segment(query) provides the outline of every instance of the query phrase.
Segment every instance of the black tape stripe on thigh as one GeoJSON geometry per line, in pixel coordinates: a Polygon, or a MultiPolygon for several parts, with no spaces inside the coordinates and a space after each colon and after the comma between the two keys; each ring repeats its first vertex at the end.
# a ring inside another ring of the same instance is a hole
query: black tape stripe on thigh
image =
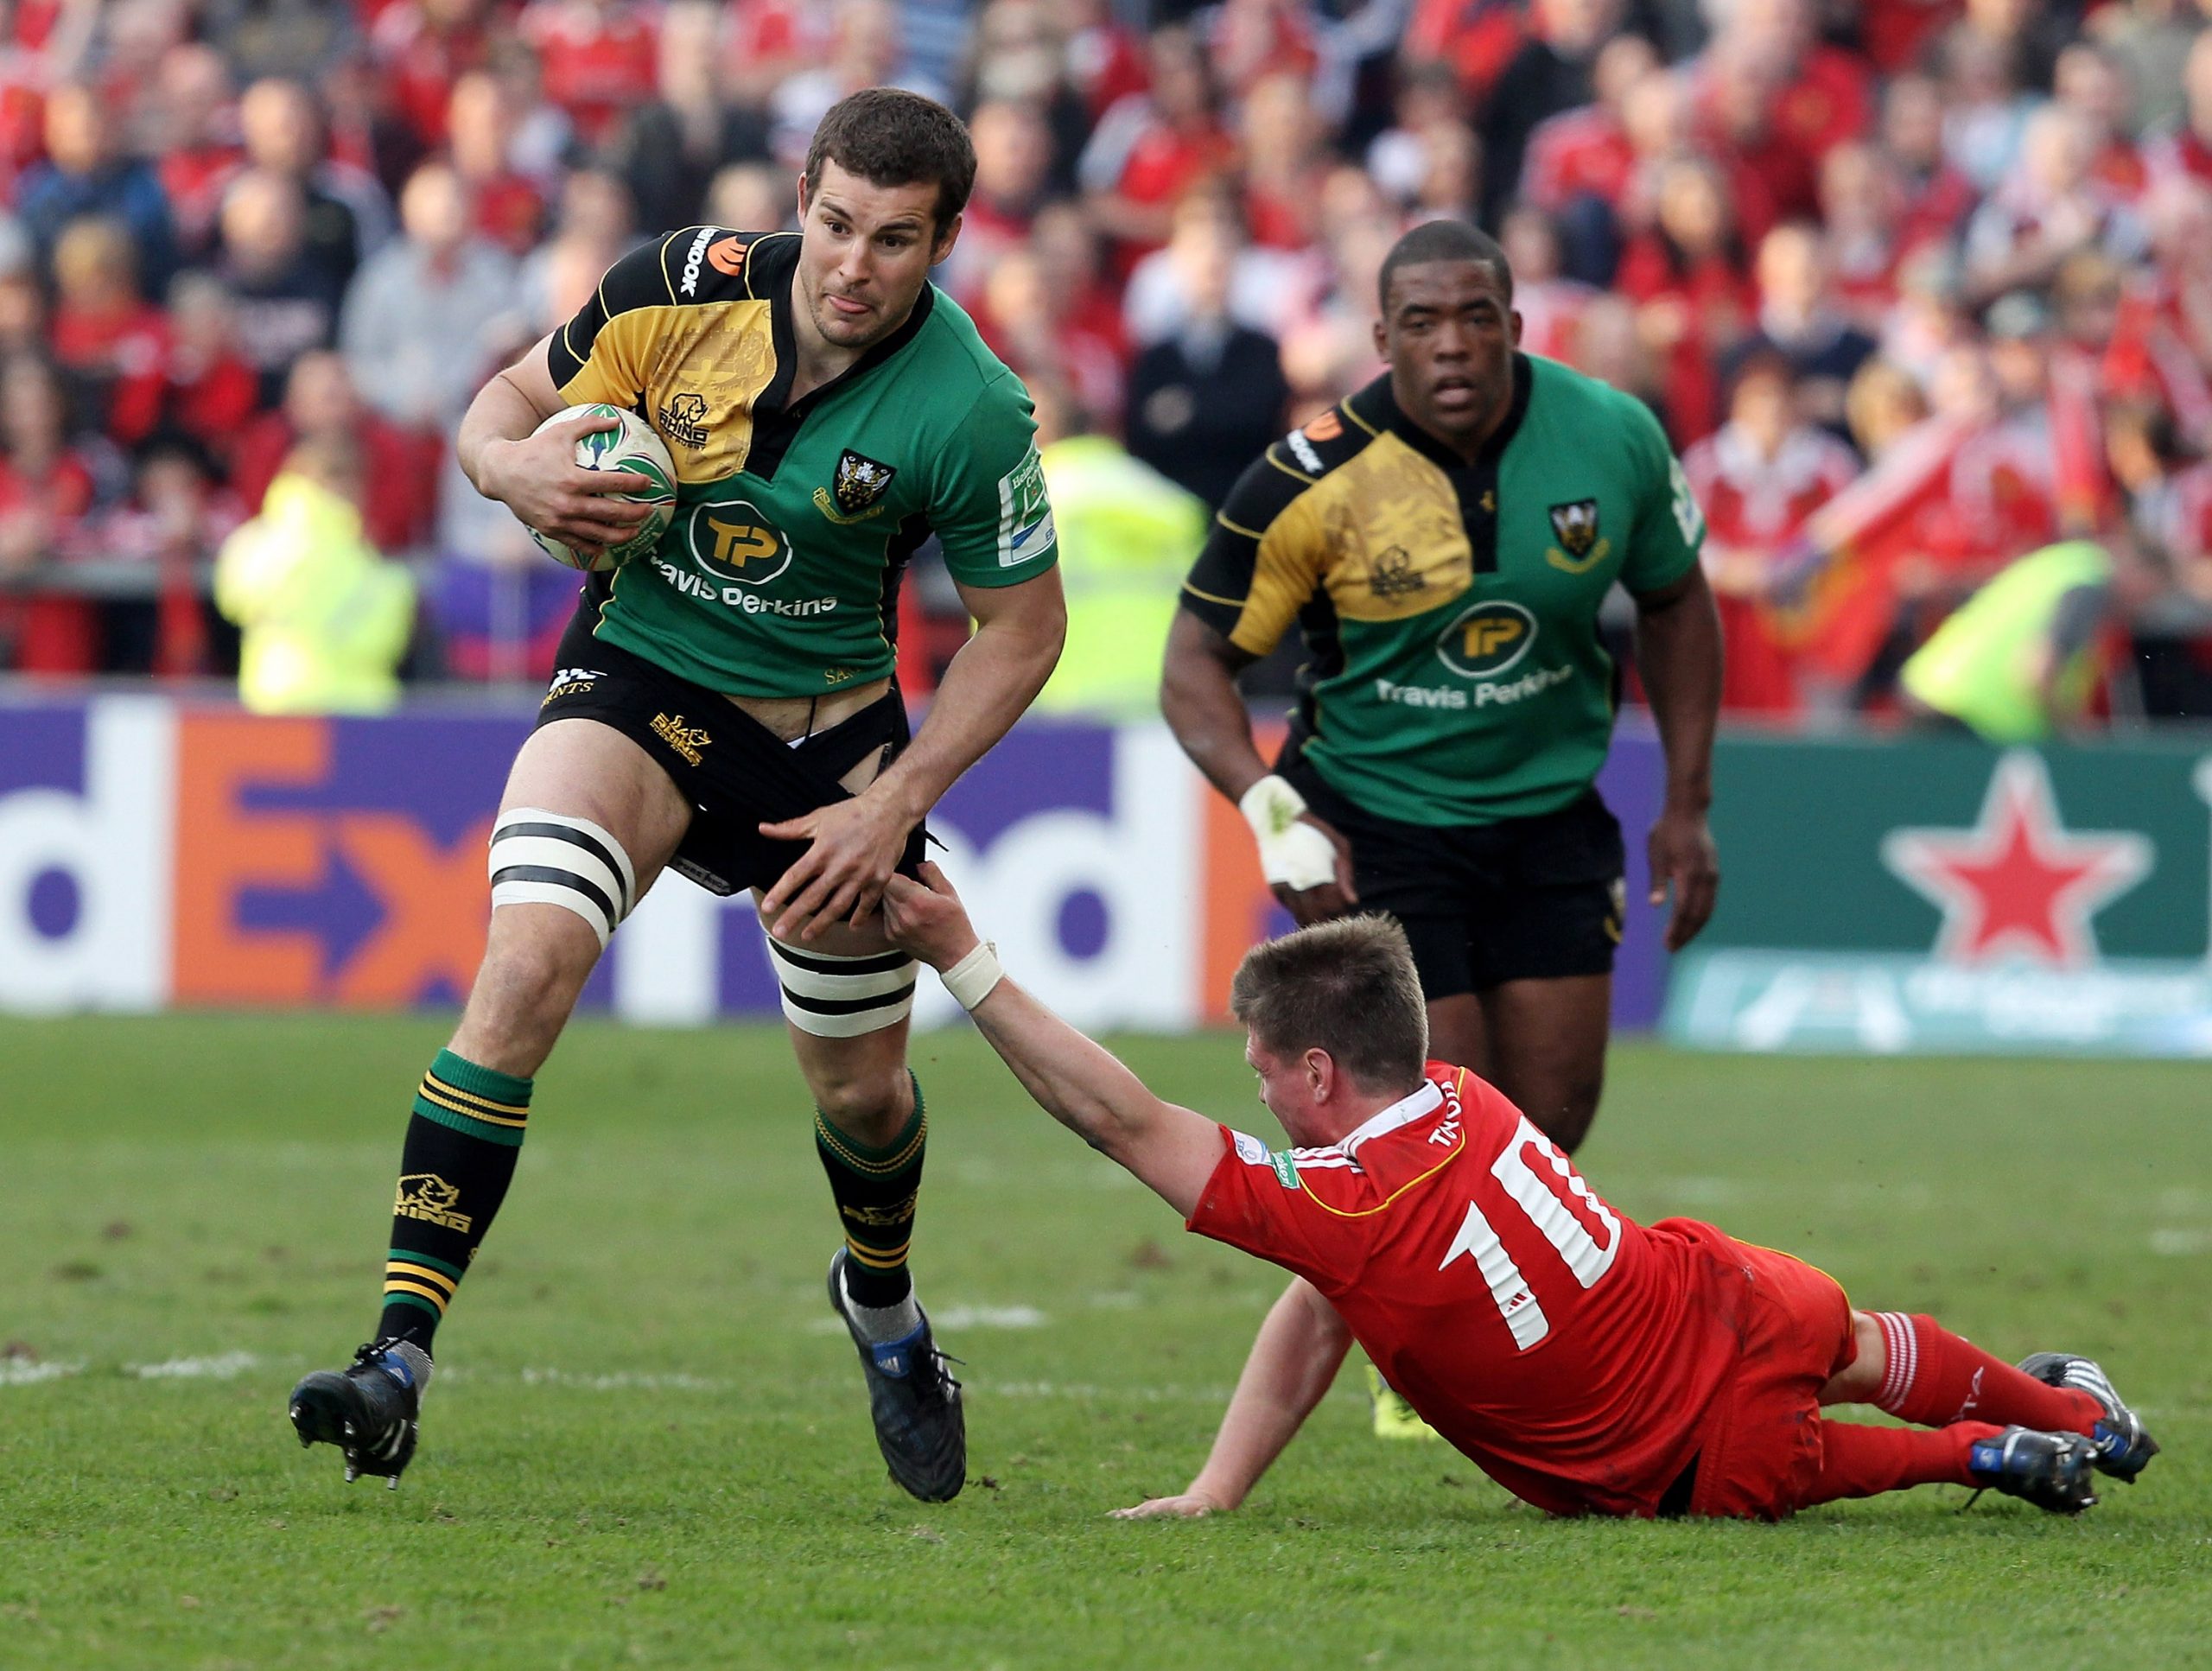
{"type": "Polygon", "coordinates": [[[821,999],[796,994],[787,988],[781,988],[785,1001],[798,1008],[814,1013],[830,1015],[857,1013],[874,1009],[894,1007],[911,998],[915,990],[915,982],[911,981],[904,986],[884,994],[849,1000],[821,999]]]}
{"type": "MultiPolygon", "coordinates": [[[[620,885],[625,875],[625,867],[606,845],[586,832],[562,824],[531,822],[503,824],[495,829],[492,840],[493,844],[511,836],[534,836],[560,841],[581,848],[603,863],[620,885]]],[[[533,867],[518,866],[499,874],[503,876],[512,874],[518,880],[556,880],[553,874],[537,875],[526,874],[533,867]]],[[[626,898],[627,886],[621,912],[609,912],[618,920],[627,914],[632,902],[626,898]]]]}
{"type": "Polygon", "coordinates": [[[502,883],[512,881],[532,882],[566,886],[585,896],[597,905],[611,926],[622,918],[603,891],[591,880],[577,874],[545,866],[522,865],[506,867],[494,873],[490,880],[494,890],[502,883]]]}
{"type": "Polygon", "coordinates": [[[797,951],[772,938],[767,942],[774,955],[808,972],[830,976],[864,975],[888,972],[912,961],[909,954],[899,950],[861,957],[833,959],[797,951]]]}

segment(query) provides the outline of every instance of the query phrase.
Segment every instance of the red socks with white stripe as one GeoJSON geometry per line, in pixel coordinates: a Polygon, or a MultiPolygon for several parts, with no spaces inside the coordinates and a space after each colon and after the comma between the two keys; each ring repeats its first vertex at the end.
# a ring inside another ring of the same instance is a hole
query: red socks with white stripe
{"type": "Polygon", "coordinates": [[[1941,1327],[1929,1316],[1893,1312],[1874,1312],[1884,1336],[1887,1366],[1882,1385],[1872,1401],[1878,1407],[1909,1421],[1936,1428],[1969,1420],[2024,1426],[2041,1431],[2090,1433],[2104,1414],[2094,1397],[2082,1391],[2048,1386],[1941,1327]]]}

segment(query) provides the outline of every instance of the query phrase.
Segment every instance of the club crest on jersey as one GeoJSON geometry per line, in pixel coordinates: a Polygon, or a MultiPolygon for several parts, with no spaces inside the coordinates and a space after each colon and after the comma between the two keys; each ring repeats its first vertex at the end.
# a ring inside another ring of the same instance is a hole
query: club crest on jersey
{"type": "Polygon", "coordinates": [[[1369,581],[1375,597],[1381,599],[1402,596],[1421,591],[1427,582],[1414,564],[1412,557],[1403,546],[1393,544],[1373,556],[1369,564],[1369,581]]]}
{"type": "Polygon", "coordinates": [[[850,524],[880,515],[886,507],[880,503],[896,473],[896,469],[849,449],[844,449],[837,461],[830,490],[817,489],[813,499],[818,509],[834,523],[850,524]]]}
{"type": "Polygon", "coordinates": [[[1560,545],[1546,550],[1547,562],[1568,573],[1581,574],[1610,554],[1610,541],[1600,537],[1599,528],[1599,502],[1594,499],[1551,505],[1548,515],[1560,545]]]}
{"type": "Polygon", "coordinates": [[[694,451],[702,449],[707,445],[709,437],[706,422],[709,410],[705,397],[695,391],[674,395],[658,413],[658,424],[669,438],[694,451]]]}

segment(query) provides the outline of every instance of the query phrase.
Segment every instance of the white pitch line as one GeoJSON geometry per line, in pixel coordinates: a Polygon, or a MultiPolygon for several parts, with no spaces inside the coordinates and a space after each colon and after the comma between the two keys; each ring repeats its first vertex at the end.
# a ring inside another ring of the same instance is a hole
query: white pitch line
{"type": "MultiPolygon", "coordinates": [[[[664,1374],[640,1372],[579,1373],[550,1367],[527,1367],[520,1371],[519,1379],[525,1385],[557,1385],[595,1390],[665,1390],[718,1392],[729,1390],[733,1383],[728,1380],[678,1373],[664,1374]]],[[[489,1379],[480,1375],[476,1379],[489,1379]]]]}
{"type": "Polygon", "coordinates": [[[2149,1244],[2152,1253],[2170,1256],[2187,1256],[2212,1250],[2212,1231],[2200,1229],[2153,1229],[2149,1237],[2149,1244]]]}
{"type": "Polygon", "coordinates": [[[181,1357],[151,1364],[125,1365],[125,1372],[141,1379],[232,1379],[258,1364],[259,1360],[251,1353],[233,1351],[213,1356],[181,1357]]]}
{"type": "MultiPolygon", "coordinates": [[[[1051,1319],[1038,1309],[1027,1306],[995,1306],[963,1305],[927,1309],[933,1329],[944,1331],[1027,1331],[1046,1326],[1051,1319]]],[[[838,1317],[816,1317],[806,1325],[807,1333],[840,1336],[847,1332],[845,1325],[838,1317]]]]}
{"type": "Polygon", "coordinates": [[[0,1360],[0,1387],[29,1386],[69,1377],[81,1373],[85,1366],[82,1363],[34,1362],[17,1359],[0,1360]]]}

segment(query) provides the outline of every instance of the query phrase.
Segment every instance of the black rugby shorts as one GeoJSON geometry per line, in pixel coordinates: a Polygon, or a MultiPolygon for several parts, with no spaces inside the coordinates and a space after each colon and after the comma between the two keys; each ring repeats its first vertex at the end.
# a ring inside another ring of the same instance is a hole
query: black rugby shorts
{"type": "MultiPolygon", "coordinates": [[[[838,779],[873,754],[887,765],[910,740],[907,715],[895,683],[881,698],[828,729],[790,746],[721,696],[590,634],[597,611],[588,600],[561,639],[553,677],[537,715],[537,725],[582,717],[612,727],[645,748],[695,807],[694,817],[669,867],[719,895],[772,886],[807,848],[806,842],[769,840],[758,829],[852,797],[838,779]]],[[[918,823],[909,835],[897,869],[912,877],[925,853],[926,829],[918,823]]]]}
{"type": "Polygon", "coordinates": [[[1619,825],[1593,788],[1560,811],[1484,825],[1435,828],[1408,824],[1370,814],[1331,788],[1304,762],[1291,762],[1282,773],[1305,797],[1313,813],[1338,829],[1351,844],[1359,910],[1386,912],[1404,924],[1426,997],[1432,1000],[1484,990],[1509,981],[1611,974],[1624,919],[1624,853],[1619,825]]]}

